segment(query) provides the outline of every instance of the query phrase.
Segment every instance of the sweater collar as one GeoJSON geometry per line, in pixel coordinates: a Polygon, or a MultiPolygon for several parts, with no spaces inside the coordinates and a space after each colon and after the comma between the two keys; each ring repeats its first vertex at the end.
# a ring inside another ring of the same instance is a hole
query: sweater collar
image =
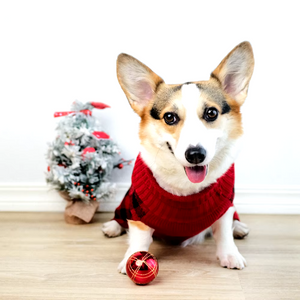
{"type": "Polygon", "coordinates": [[[174,195],[168,192],[161,188],[155,179],[152,172],[144,162],[139,154],[134,167],[132,178],[132,184],[136,192],[141,199],[151,199],[154,201],[167,201],[168,205],[177,206],[191,207],[191,208],[202,204],[209,198],[211,193],[216,193],[224,196],[229,199],[232,197],[234,186],[234,164],[227,170],[225,174],[220,177],[217,181],[199,192],[191,195],[185,196],[180,196],[174,195]]]}

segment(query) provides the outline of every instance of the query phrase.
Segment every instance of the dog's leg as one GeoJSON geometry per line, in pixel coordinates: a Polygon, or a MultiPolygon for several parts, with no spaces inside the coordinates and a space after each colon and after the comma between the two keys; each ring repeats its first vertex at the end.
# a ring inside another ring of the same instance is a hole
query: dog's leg
{"type": "Polygon", "coordinates": [[[126,274],[126,263],[129,257],[134,253],[140,251],[148,251],[151,244],[153,240],[152,235],[154,231],[154,230],[143,223],[139,221],[134,221],[128,220],[129,230],[128,232],[129,236],[129,247],[125,255],[123,260],[121,262],[118,267],[118,271],[124,274],[126,274]]]}
{"type": "Polygon", "coordinates": [[[120,226],[118,222],[114,220],[112,220],[103,224],[102,228],[101,228],[104,234],[109,237],[116,237],[121,235],[126,230],[121,226],[120,226]]]}
{"type": "Polygon", "coordinates": [[[246,224],[241,222],[237,220],[234,220],[233,223],[233,234],[234,238],[238,239],[242,239],[248,235],[249,233],[249,229],[247,225],[246,224]]]}
{"type": "Polygon", "coordinates": [[[200,244],[204,241],[206,237],[211,237],[212,233],[211,227],[209,227],[195,236],[192,237],[188,239],[183,242],[182,242],[181,246],[184,247],[188,246],[189,245],[200,244]]]}
{"type": "Polygon", "coordinates": [[[233,230],[232,226],[233,222],[233,215],[235,211],[235,207],[230,207],[224,215],[212,225],[213,236],[216,241],[217,249],[217,254],[216,252],[217,257],[220,261],[220,266],[232,269],[243,269],[246,265],[246,261],[243,256],[239,253],[238,249],[235,244],[233,238],[233,230]]]}

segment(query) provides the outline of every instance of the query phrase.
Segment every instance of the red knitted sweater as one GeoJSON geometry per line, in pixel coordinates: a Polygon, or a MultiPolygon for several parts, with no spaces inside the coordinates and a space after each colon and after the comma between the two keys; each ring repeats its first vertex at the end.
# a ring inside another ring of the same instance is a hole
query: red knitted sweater
{"type": "MultiPolygon", "coordinates": [[[[155,230],[154,235],[173,243],[179,243],[191,237],[196,235],[213,224],[217,220],[233,205],[234,193],[234,164],[229,168],[227,172],[214,183],[198,193],[186,196],[177,196],[167,192],[158,185],[151,171],[143,161],[140,156],[137,157],[132,176],[132,185],[119,206],[116,210],[114,219],[124,228],[128,228],[127,220],[141,221],[155,230]]],[[[236,212],[233,218],[239,220],[238,214],[236,212]]]]}

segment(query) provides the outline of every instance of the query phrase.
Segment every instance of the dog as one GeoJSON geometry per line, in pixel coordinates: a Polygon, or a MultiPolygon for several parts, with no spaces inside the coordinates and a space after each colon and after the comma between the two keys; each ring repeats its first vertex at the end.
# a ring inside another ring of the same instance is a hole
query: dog
{"type": "Polygon", "coordinates": [[[119,237],[128,227],[129,239],[129,247],[118,268],[119,272],[126,274],[126,263],[130,255],[138,251],[147,251],[155,235],[173,243],[180,243],[184,246],[201,242],[210,230],[216,243],[216,254],[221,266],[233,269],[243,269],[247,264],[234,242],[234,238],[244,238],[249,232],[248,226],[240,221],[233,203],[234,193],[234,162],[239,151],[243,132],[240,108],[245,101],[254,66],[254,57],[250,42],[243,42],[237,46],[226,56],[212,73],[207,81],[188,82],[183,84],[167,84],[148,67],[128,54],[119,54],[117,61],[117,74],[118,80],[132,108],[141,118],[139,133],[141,144],[141,150],[134,167],[132,178],[132,185],[121,204],[116,210],[114,219],[104,224],[102,230],[107,237],[119,237]]]}

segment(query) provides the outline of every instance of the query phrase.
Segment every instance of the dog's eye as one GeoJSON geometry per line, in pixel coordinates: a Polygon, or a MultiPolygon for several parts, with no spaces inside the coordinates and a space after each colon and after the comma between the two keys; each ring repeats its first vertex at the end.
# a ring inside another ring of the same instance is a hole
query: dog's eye
{"type": "Polygon", "coordinates": [[[209,107],[211,108],[207,108],[204,112],[204,117],[203,115],[204,119],[208,122],[211,122],[217,119],[218,115],[218,113],[219,113],[217,109],[213,107],[209,107]]]}
{"type": "Polygon", "coordinates": [[[179,121],[180,120],[178,115],[174,113],[170,112],[168,112],[164,114],[164,117],[163,117],[166,123],[166,124],[171,125],[177,124],[179,121]]]}

